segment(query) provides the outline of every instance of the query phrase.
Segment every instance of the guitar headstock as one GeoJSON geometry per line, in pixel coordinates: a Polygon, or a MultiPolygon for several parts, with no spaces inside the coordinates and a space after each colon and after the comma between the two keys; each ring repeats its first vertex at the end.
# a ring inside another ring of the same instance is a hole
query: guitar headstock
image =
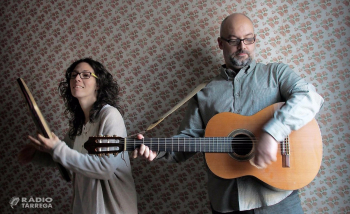
{"type": "Polygon", "coordinates": [[[125,145],[124,138],[114,135],[112,136],[95,136],[89,137],[88,141],[84,143],[84,147],[88,152],[88,154],[92,154],[101,156],[102,155],[114,154],[115,155],[122,151],[125,151],[125,145]]]}

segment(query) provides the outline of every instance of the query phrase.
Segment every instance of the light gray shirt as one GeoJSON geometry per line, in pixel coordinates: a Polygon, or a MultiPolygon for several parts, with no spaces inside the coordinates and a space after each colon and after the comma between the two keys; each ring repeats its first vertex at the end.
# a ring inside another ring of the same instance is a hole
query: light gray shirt
{"type": "MultiPolygon", "coordinates": [[[[285,102],[284,106],[275,112],[274,116],[262,129],[271,135],[278,141],[282,141],[293,130],[297,130],[313,119],[323,104],[323,98],[316,92],[314,87],[296,74],[289,66],[279,63],[264,64],[253,61],[250,65],[243,68],[236,75],[234,71],[221,67],[220,74],[207,84],[207,86],[199,92],[189,101],[187,111],[179,129],[179,134],[174,137],[203,137],[207,123],[215,115],[222,112],[231,112],[248,116],[252,115],[274,103],[285,102]]],[[[247,210],[275,204],[287,197],[293,191],[285,191],[274,188],[264,184],[253,176],[246,176],[235,179],[223,179],[218,177],[208,170],[208,191],[210,200],[214,210],[221,212],[227,212],[235,210],[247,210]]],[[[191,157],[194,153],[166,153],[162,152],[158,154],[157,159],[164,159],[170,162],[178,162],[183,161],[191,157]]]]}

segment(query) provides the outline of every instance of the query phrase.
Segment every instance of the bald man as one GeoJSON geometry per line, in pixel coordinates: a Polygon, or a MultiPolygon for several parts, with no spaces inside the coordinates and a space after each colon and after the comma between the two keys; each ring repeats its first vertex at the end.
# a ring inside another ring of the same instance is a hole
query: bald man
{"type": "MultiPolygon", "coordinates": [[[[254,157],[251,162],[259,168],[266,168],[276,160],[278,143],[284,140],[292,131],[300,128],[313,119],[323,104],[323,99],[311,84],[307,83],[286,65],[281,63],[273,63],[267,64],[257,63],[254,58],[256,36],[252,22],[245,14],[235,13],[223,19],[220,30],[220,36],[217,40],[219,47],[222,51],[225,63],[220,70],[220,74],[209,82],[206,87],[199,92],[189,101],[186,114],[179,129],[179,134],[173,137],[203,137],[207,123],[213,116],[221,112],[231,112],[243,115],[252,115],[274,103],[285,102],[284,106],[275,113],[273,117],[262,127],[262,133],[255,146],[254,157]]],[[[297,191],[286,191],[274,188],[252,176],[246,176],[234,179],[223,179],[215,175],[208,169],[208,192],[213,213],[284,213],[298,214],[303,212],[297,191]]],[[[147,146],[143,145],[134,151],[134,158],[140,156],[150,161],[155,160],[163,160],[171,162],[180,162],[189,158],[196,153],[164,152],[150,151],[147,146]]],[[[139,138],[144,137],[139,134],[139,138]]]]}

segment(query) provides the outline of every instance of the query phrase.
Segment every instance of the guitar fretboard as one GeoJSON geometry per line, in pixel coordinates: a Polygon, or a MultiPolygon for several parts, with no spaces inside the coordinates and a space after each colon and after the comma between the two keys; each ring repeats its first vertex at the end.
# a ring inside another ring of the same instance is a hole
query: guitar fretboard
{"type": "Polygon", "coordinates": [[[140,144],[144,144],[149,147],[153,151],[162,151],[185,152],[211,152],[228,153],[232,152],[232,148],[231,144],[232,142],[232,138],[224,137],[210,137],[206,138],[152,138],[140,140],[134,139],[126,139],[126,151],[132,151],[136,148],[140,146],[140,144]]]}

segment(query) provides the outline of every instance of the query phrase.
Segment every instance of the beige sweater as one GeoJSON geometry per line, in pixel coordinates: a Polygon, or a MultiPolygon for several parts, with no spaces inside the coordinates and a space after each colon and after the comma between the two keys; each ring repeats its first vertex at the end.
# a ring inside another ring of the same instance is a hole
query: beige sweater
{"type": "Polygon", "coordinates": [[[113,213],[130,214],[137,213],[137,197],[128,154],[127,152],[121,153],[116,156],[110,155],[101,157],[88,155],[83,146],[90,136],[107,135],[117,135],[125,138],[127,134],[123,119],[118,110],[112,106],[106,105],[102,109],[97,119],[94,123],[88,123],[83,127],[83,131],[80,136],[76,136],[75,140],[70,140],[67,134],[64,140],[57,144],[53,150],[52,157],[54,161],[62,164],[67,169],[74,173],[72,178],[74,190],[73,203],[72,202],[73,213],[97,213],[101,214],[106,213],[113,213]]]}

